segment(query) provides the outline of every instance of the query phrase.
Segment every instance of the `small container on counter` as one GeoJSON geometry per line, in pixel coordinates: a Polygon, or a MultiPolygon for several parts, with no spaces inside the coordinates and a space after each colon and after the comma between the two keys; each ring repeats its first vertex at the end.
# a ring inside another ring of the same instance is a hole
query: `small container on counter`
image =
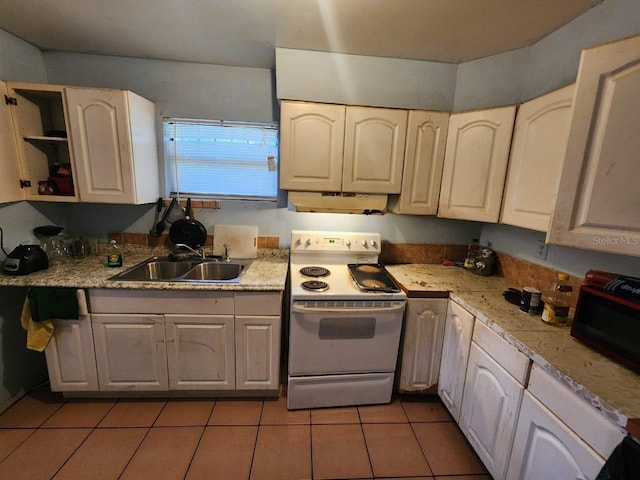
{"type": "Polygon", "coordinates": [[[116,240],[111,240],[107,248],[107,267],[121,267],[123,264],[122,255],[117,245],[116,240]]]}
{"type": "Polygon", "coordinates": [[[542,308],[541,292],[539,289],[532,287],[524,287],[522,293],[520,304],[520,310],[526,313],[534,314],[538,314],[541,312],[542,308]]]}

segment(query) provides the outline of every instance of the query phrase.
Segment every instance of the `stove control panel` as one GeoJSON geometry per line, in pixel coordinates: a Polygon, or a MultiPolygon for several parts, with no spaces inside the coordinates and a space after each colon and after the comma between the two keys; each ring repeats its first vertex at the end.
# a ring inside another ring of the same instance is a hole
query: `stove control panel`
{"type": "Polygon", "coordinates": [[[381,241],[380,234],[376,233],[354,232],[333,232],[301,231],[293,230],[291,237],[291,252],[316,252],[321,253],[325,252],[342,253],[368,253],[379,254],[381,241]]]}

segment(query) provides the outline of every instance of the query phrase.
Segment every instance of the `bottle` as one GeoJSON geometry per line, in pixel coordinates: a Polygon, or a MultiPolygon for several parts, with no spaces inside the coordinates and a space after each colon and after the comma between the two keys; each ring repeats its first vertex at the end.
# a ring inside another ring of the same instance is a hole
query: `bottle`
{"type": "Polygon", "coordinates": [[[542,315],[542,320],[546,323],[554,325],[562,325],[567,323],[569,315],[571,296],[573,291],[573,287],[569,282],[569,276],[565,273],[558,273],[557,278],[552,287],[552,289],[546,299],[542,315]]]}
{"type": "Polygon", "coordinates": [[[468,246],[466,257],[464,261],[464,268],[473,270],[476,266],[476,261],[479,257],[479,253],[480,249],[479,240],[474,238],[468,246]]]}
{"type": "Polygon", "coordinates": [[[107,267],[121,267],[123,263],[122,259],[122,255],[116,243],[116,240],[111,240],[107,248],[107,267]]]}

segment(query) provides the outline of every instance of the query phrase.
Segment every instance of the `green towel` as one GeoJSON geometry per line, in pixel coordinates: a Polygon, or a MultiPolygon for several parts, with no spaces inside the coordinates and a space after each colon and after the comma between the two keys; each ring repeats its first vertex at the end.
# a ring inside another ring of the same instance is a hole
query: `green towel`
{"type": "Polygon", "coordinates": [[[37,322],[40,322],[51,319],[77,319],[79,315],[78,305],[75,288],[32,287],[29,291],[28,295],[32,319],[37,322]]]}

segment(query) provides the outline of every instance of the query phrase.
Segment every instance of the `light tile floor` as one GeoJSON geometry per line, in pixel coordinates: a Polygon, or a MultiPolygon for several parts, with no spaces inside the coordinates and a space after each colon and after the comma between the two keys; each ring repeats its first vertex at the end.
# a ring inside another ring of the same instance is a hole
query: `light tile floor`
{"type": "Polygon", "coordinates": [[[202,399],[140,400],[129,399],[95,400],[65,399],[43,387],[26,396],[0,416],[0,479],[23,480],[117,480],[201,480],[373,479],[384,478],[423,480],[490,480],[490,477],[437,397],[398,396],[388,405],[290,411],[286,410],[286,399],[202,399]]]}

